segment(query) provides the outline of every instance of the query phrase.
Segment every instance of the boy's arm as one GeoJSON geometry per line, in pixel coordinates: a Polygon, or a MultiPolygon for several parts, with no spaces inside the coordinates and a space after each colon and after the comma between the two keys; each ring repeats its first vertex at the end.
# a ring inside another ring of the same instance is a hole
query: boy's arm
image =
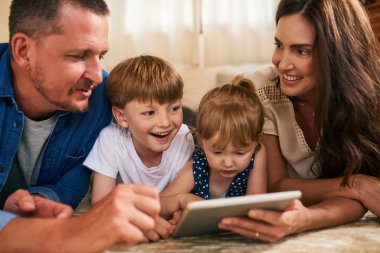
{"type": "Polygon", "coordinates": [[[92,205],[96,204],[97,202],[103,198],[109,193],[116,187],[116,179],[104,175],[97,172],[94,172],[93,178],[92,193],[92,205]]]}
{"type": "Polygon", "coordinates": [[[248,179],[247,186],[246,195],[257,194],[266,193],[267,191],[267,175],[266,154],[266,149],[264,145],[261,145],[260,149],[256,152],[255,157],[253,170],[250,173],[248,179]]]}

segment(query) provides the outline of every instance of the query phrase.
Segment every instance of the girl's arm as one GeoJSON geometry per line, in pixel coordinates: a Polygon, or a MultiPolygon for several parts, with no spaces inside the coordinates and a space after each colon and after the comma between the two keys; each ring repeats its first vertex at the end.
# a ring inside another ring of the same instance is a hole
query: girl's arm
{"type": "Polygon", "coordinates": [[[97,172],[94,172],[93,178],[92,193],[92,205],[94,205],[95,204],[109,193],[116,187],[116,179],[106,176],[97,172]]]}
{"type": "Polygon", "coordinates": [[[160,196],[164,196],[173,195],[179,193],[189,193],[194,187],[193,166],[192,168],[193,160],[188,161],[185,165],[180,171],[174,181],[165,188],[160,194],[160,196]]]}
{"type": "Polygon", "coordinates": [[[204,200],[204,199],[191,193],[176,193],[178,194],[164,196],[160,196],[161,207],[160,216],[161,216],[166,219],[170,219],[176,211],[182,210],[186,208],[189,202],[204,200]]]}
{"type": "Polygon", "coordinates": [[[170,217],[173,213],[186,207],[187,203],[196,200],[200,200],[201,198],[189,193],[194,187],[193,167],[192,166],[193,161],[191,159],[179,173],[175,179],[165,190],[160,193],[161,209],[161,216],[166,218],[170,217]]]}
{"type": "Polygon", "coordinates": [[[266,149],[264,145],[261,145],[260,149],[256,152],[255,157],[253,170],[250,172],[247,184],[247,188],[246,195],[257,194],[266,193],[267,191],[267,168],[266,163],[267,165],[266,149]]]}

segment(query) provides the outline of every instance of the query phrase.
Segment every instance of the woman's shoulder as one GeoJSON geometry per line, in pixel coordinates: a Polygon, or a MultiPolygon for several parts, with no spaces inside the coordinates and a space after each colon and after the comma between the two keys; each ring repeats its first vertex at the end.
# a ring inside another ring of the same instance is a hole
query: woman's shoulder
{"type": "Polygon", "coordinates": [[[276,78],[278,77],[278,73],[275,67],[273,66],[269,66],[264,68],[263,68],[250,73],[247,73],[247,77],[252,80],[255,85],[256,89],[262,88],[268,86],[275,86],[276,84],[276,78]]]}
{"type": "Polygon", "coordinates": [[[261,101],[265,105],[272,104],[276,104],[288,101],[288,98],[282,93],[278,84],[278,72],[274,66],[268,66],[268,67],[256,71],[251,73],[247,74],[247,77],[253,81],[256,91],[261,101]]]}

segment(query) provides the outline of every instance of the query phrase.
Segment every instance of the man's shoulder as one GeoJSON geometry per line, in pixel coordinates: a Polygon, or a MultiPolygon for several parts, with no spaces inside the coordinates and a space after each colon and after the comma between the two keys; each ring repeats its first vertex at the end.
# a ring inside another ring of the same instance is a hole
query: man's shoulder
{"type": "Polygon", "coordinates": [[[9,47],[9,44],[7,43],[0,43],[0,55],[1,57],[4,53],[5,52],[6,52],[9,47]]]}

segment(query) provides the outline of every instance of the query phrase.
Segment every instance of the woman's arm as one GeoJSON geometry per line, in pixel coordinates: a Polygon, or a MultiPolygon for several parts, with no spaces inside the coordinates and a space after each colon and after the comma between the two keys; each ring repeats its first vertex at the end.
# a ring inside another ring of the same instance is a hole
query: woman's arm
{"type": "Polygon", "coordinates": [[[266,167],[267,160],[266,153],[266,149],[264,145],[261,145],[261,148],[257,151],[255,155],[254,166],[253,170],[250,172],[247,184],[247,188],[246,195],[255,194],[266,193],[267,191],[267,165],[266,167]]]}
{"type": "Polygon", "coordinates": [[[92,193],[92,205],[96,204],[99,201],[103,198],[109,193],[116,187],[116,180],[113,178],[104,175],[97,172],[94,172],[93,178],[92,193]]]}
{"type": "Polygon", "coordinates": [[[283,212],[271,211],[272,210],[253,209],[248,212],[248,218],[238,217],[229,217],[223,218],[219,224],[219,228],[229,230],[247,237],[268,242],[274,242],[288,235],[297,233],[313,229],[334,226],[351,222],[356,220],[366,213],[366,209],[358,202],[348,198],[332,198],[315,205],[307,208],[299,201],[295,201],[286,207],[283,212]]]}
{"type": "Polygon", "coordinates": [[[375,177],[361,174],[357,174],[350,177],[349,186],[342,187],[337,191],[331,193],[331,197],[346,197],[355,199],[359,201],[368,209],[378,217],[380,217],[380,179],[375,177]]]}
{"type": "Polygon", "coordinates": [[[285,159],[282,155],[279,143],[278,136],[264,134],[261,139],[267,149],[267,153],[270,154],[267,159],[268,179],[268,191],[271,192],[291,190],[298,190],[302,191],[302,202],[306,205],[316,204],[334,196],[334,192],[340,192],[343,190],[347,190],[346,194],[352,196],[345,196],[348,197],[355,198],[355,193],[341,186],[342,178],[343,177],[327,179],[313,179],[291,178],[288,176],[285,159]]]}

